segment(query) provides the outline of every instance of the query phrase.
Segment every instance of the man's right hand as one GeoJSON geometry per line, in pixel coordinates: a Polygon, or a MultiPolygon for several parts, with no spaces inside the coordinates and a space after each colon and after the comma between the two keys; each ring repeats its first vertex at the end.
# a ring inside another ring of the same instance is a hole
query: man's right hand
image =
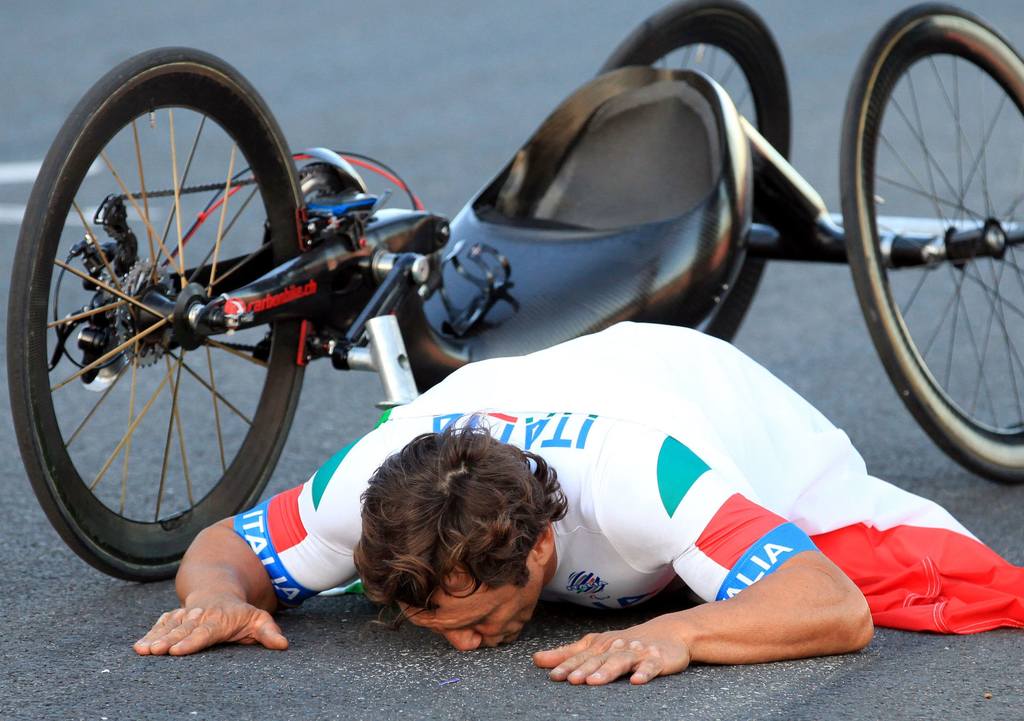
{"type": "Polygon", "coordinates": [[[203,604],[191,604],[163,614],[145,636],[134,644],[133,649],[140,655],[188,655],[220,643],[261,644],[268,649],[285,650],[289,643],[270,613],[237,599],[219,598],[203,604]]]}

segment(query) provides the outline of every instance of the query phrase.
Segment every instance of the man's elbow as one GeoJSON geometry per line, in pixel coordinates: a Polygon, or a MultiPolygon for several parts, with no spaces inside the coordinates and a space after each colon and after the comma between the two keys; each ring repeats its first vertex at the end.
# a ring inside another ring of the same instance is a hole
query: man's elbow
{"type": "Polygon", "coordinates": [[[861,650],[869,645],[874,635],[874,626],[868,604],[862,593],[851,583],[852,588],[847,590],[843,616],[846,622],[844,632],[846,650],[851,652],[861,650]]]}
{"type": "Polygon", "coordinates": [[[817,569],[831,580],[831,605],[834,615],[836,632],[834,636],[839,653],[863,650],[871,641],[874,634],[874,626],[869,606],[865,597],[851,579],[829,560],[822,556],[808,558],[812,562],[822,564],[817,569]]]}

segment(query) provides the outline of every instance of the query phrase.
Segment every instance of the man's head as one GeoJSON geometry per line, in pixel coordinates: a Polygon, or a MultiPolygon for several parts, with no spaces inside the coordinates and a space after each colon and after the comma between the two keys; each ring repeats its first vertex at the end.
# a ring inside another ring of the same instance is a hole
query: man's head
{"type": "Polygon", "coordinates": [[[544,582],[544,572],[554,556],[552,522],[565,516],[566,502],[553,471],[542,458],[496,440],[484,428],[454,425],[442,433],[421,435],[384,462],[371,479],[362,499],[362,535],[353,555],[369,599],[387,606],[398,604],[410,621],[442,633],[456,648],[465,649],[512,640],[530,617],[544,582]]]}

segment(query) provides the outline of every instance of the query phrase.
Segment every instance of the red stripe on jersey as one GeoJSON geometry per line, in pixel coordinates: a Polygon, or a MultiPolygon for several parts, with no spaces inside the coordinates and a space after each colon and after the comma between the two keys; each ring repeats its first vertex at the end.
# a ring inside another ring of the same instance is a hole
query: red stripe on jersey
{"type": "Polygon", "coordinates": [[[696,542],[697,547],[706,555],[726,569],[732,569],[746,551],[757,541],[774,528],[785,523],[784,519],[738,494],[734,494],[725,501],[705,528],[696,542]]]}
{"type": "Polygon", "coordinates": [[[276,551],[280,553],[297,544],[307,537],[307,533],[299,513],[298,499],[303,486],[301,485],[278,494],[271,499],[268,506],[267,521],[271,541],[276,551]]]}
{"type": "Polygon", "coordinates": [[[490,412],[485,415],[507,422],[512,423],[517,423],[517,417],[502,413],[490,412]]]}

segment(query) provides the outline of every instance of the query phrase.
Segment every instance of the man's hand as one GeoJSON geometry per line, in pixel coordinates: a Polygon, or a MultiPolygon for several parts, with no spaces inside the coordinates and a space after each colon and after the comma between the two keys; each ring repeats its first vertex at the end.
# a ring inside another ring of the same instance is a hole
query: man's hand
{"type": "Polygon", "coordinates": [[[187,655],[220,643],[261,644],[268,649],[283,650],[288,647],[288,642],[269,612],[233,598],[220,598],[202,606],[190,605],[163,614],[145,636],[134,644],[133,648],[140,655],[187,655]]]}
{"type": "Polygon", "coordinates": [[[550,678],[577,684],[605,684],[631,671],[631,683],[644,683],[656,676],[681,672],[693,662],[721,664],[754,663],[851,652],[866,647],[874,631],[867,602],[854,584],[822,553],[808,551],[794,556],[779,569],[732,598],[666,614],[640,625],[620,631],[587,635],[575,644],[538,653],[532,658],[537,666],[551,669],[550,678]]]}
{"type": "Polygon", "coordinates": [[[284,650],[289,644],[271,615],[277,604],[272,585],[260,561],[245,542],[232,531],[231,519],[226,519],[200,532],[186,553],[176,578],[176,587],[182,607],[162,615],[145,636],[134,644],[133,648],[139,655],[187,655],[221,643],[261,644],[269,649],[284,650]]]}
{"type": "Polygon", "coordinates": [[[574,644],[538,652],[533,655],[534,664],[542,668],[550,668],[549,677],[557,682],[567,680],[573,684],[604,685],[630,672],[631,684],[643,684],[657,676],[674,674],[685,670],[690,665],[690,650],[684,641],[672,637],[671,623],[657,618],[646,623],[618,631],[588,634],[574,644]]]}

